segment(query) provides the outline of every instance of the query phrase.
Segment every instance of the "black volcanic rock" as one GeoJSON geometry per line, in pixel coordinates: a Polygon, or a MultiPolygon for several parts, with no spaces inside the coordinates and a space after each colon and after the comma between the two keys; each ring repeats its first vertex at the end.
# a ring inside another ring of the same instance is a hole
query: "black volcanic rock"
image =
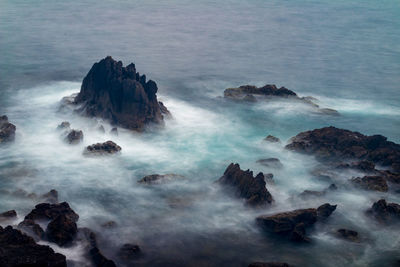
{"type": "Polygon", "coordinates": [[[119,146],[115,143],[111,141],[106,141],[108,142],[94,144],[89,146],[85,149],[84,154],[89,155],[89,154],[96,155],[113,154],[117,153],[121,151],[121,147],[119,146]]]}
{"type": "Polygon", "coordinates": [[[83,139],[83,132],[80,130],[76,130],[72,129],[68,134],[65,139],[69,144],[76,144],[80,143],[83,139]]]}
{"type": "Polygon", "coordinates": [[[40,203],[42,204],[40,204],[36,205],[34,209],[27,215],[26,214],[25,219],[34,220],[52,220],[56,219],[59,215],[63,215],[75,222],[79,220],[79,215],[77,214],[72,210],[67,202],[63,202],[59,204],[40,203]]]}
{"type": "Polygon", "coordinates": [[[0,144],[3,143],[7,142],[14,141],[15,138],[16,126],[11,123],[9,123],[8,118],[8,117],[4,115],[5,116],[0,116],[0,144]]]}
{"type": "Polygon", "coordinates": [[[40,240],[44,238],[44,231],[40,225],[34,222],[34,220],[29,219],[25,219],[18,225],[18,229],[22,230],[27,233],[31,236],[35,238],[36,240],[40,240]]]}
{"type": "Polygon", "coordinates": [[[304,209],[300,209],[288,212],[279,213],[274,215],[263,215],[256,218],[256,221],[265,231],[285,236],[291,240],[297,242],[310,241],[306,236],[306,228],[314,224],[319,220],[323,220],[330,216],[332,212],[336,209],[336,205],[331,205],[327,203],[322,205],[316,209],[314,208],[304,209]]]}
{"type": "Polygon", "coordinates": [[[116,61],[109,56],[99,62],[94,64],[89,72],[84,79],[81,88],[80,92],[75,99],[75,103],[82,105],[81,111],[88,116],[101,118],[109,120],[113,124],[126,128],[140,131],[149,123],[154,123],[158,124],[163,123],[163,117],[162,113],[167,113],[167,109],[157,101],[157,85],[153,80],[146,81],[146,76],[138,73],[133,62],[124,68],[121,61],[116,61]]]}
{"type": "Polygon", "coordinates": [[[218,181],[220,184],[227,185],[234,187],[237,195],[242,198],[246,199],[246,203],[254,206],[259,205],[268,204],[272,203],[273,199],[266,187],[266,183],[264,179],[264,174],[260,172],[256,177],[253,176],[253,172],[249,170],[245,171],[241,170],[239,164],[235,164],[231,163],[227,168],[224,173],[224,174],[218,181]]]}
{"type": "Polygon", "coordinates": [[[279,159],[277,158],[265,158],[267,159],[262,159],[255,161],[258,163],[267,167],[275,168],[279,168],[278,169],[283,167],[283,165],[279,159]]]}
{"type": "MultiPolygon", "coordinates": [[[[337,128],[333,126],[300,133],[291,139],[291,143],[286,146],[287,149],[315,155],[320,159],[327,160],[341,159],[345,158],[352,159],[367,160],[383,166],[390,166],[395,172],[400,172],[400,145],[386,140],[386,137],[379,135],[367,136],[357,132],[337,128]]],[[[362,167],[370,168],[371,166],[365,166],[362,167]]]]}
{"type": "Polygon", "coordinates": [[[75,221],[69,216],[66,216],[62,214],[58,216],[48,224],[46,231],[46,233],[48,240],[57,244],[60,246],[64,246],[72,242],[76,235],[78,230],[77,229],[77,225],[75,221]]]}
{"type": "Polygon", "coordinates": [[[396,222],[400,222],[400,205],[396,203],[387,203],[385,199],[380,199],[379,201],[375,202],[369,210],[367,210],[367,214],[372,216],[373,217],[379,222],[384,224],[388,224],[396,222]]]}
{"type": "Polygon", "coordinates": [[[0,266],[5,267],[24,267],[22,266],[31,267],[67,267],[66,258],[63,254],[56,253],[48,246],[38,245],[32,238],[9,226],[5,228],[0,227],[0,266]]]}
{"type": "Polygon", "coordinates": [[[279,97],[297,97],[296,93],[284,87],[278,88],[274,85],[270,85],[268,84],[259,88],[251,85],[247,85],[241,86],[237,88],[229,88],[224,91],[224,97],[228,98],[239,99],[243,98],[250,95],[276,96],[279,97]]]}

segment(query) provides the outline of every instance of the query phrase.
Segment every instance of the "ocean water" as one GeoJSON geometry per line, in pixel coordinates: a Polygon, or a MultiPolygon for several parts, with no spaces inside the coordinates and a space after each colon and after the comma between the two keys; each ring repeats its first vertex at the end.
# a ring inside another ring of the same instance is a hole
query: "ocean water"
{"type": "MultiPolygon", "coordinates": [[[[339,206],[326,223],[317,225],[310,233],[313,243],[309,245],[293,245],[264,235],[256,226],[254,220],[256,216],[294,209],[320,206],[321,200],[299,201],[292,198],[304,190],[324,190],[330,183],[313,179],[310,173],[318,164],[312,157],[285,151],[284,146],[291,137],[302,131],[331,125],[370,134],[382,134],[392,141],[400,143],[400,3],[396,1],[237,1],[177,1],[38,1],[0,0],[0,114],[6,114],[17,127],[16,143],[0,148],[0,189],[12,192],[19,189],[38,194],[57,188],[61,200],[67,201],[80,216],[78,225],[89,227],[100,234],[100,246],[106,256],[116,260],[116,248],[125,243],[138,243],[146,255],[135,264],[146,266],[245,266],[254,261],[284,261],[297,266],[390,266],[394,258],[399,258],[400,239],[397,228],[382,227],[365,217],[363,212],[381,197],[400,203],[400,194],[368,192],[345,187],[345,181],[358,173],[341,173],[343,185],[339,191],[328,195],[323,201],[339,206]],[[134,62],[138,70],[157,82],[159,89],[158,96],[173,114],[173,118],[166,121],[165,129],[139,134],[120,129],[118,138],[109,134],[111,126],[106,122],[80,117],[72,112],[59,112],[59,102],[62,97],[79,91],[81,82],[93,63],[108,55],[127,64],[134,62]],[[231,162],[238,162],[243,169],[273,173],[276,184],[268,187],[275,200],[274,206],[263,209],[251,209],[219,188],[214,182],[231,162]],[[315,113],[306,106],[286,101],[259,102],[255,104],[230,102],[222,98],[224,88],[247,84],[262,85],[271,83],[294,90],[300,95],[317,97],[319,105],[338,110],[342,116],[334,117],[315,113]],[[122,146],[122,155],[108,158],[88,158],[81,155],[85,146],[110,139],[122,146]],[[84,130],[84,142],[75,146],[66,145],[55,128],[66,119],[74,128],[84,130]],[[154,173],[178,173],[186,178],[164,185],[146,186],[136,183],[141,177],[154,173]],[[356,244],[336,239],[331,234],[336,228],[355,228],[365,240],[356,244]],[[257,159],[277,156],[284,165],[284,169],[272,169],[256,164],[257,159]],[[282,139],[282,144],[269,144],[262,141],[269,133],[282,139]],[[116,229],[104,229],[99,225],[110,220],[117,222],[116,229]],[[96,129],[100,123],[106,128],[106,134],[99,133],[96,129]]],[[[1,193],[0,210],[16,209],[20,220],[37,203],[29,198],[1,193]]],[[[66,249],[50,244],[54,249],[63,252],[69,260],[85,262],[82,248],[78,246],[66,249]]]]}

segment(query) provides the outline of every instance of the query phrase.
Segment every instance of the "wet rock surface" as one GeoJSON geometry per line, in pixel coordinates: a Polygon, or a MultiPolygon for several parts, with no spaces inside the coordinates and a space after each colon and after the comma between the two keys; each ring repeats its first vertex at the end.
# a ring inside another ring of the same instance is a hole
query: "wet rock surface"
{"type": "Polygon", "coordinates": [[[115,154],[120,152],[122,148],[112,141],[106,141],[108,142],[101,143],[97,143],[89,146],[85,149],[84,154],[98,155],[111,154],[115,154]]]}
{"type": "Polygon", "coordinates": [[[358,232],[353,230],[345,229],[338,229],[336,233],[336,236],[339,238],[352,242],[360,242],[360,240],[358,232]]]}
{"type": "Polygon", "coordinates": [[[14,141],[15,138],[16,126],[8,121],[8,117],[5,115],[1,116],[0,117],[0,144],[3,143],[14,141]]]}
{"type": "Polygon", "coordinates": [[[67,135],[65,139],[69,144],[76,144],[80,143],[83,139],[84,136],[82,131],[80,130],[76,130],[72,129],[67,135]]]}
{"type": "MultiPolygon", "coordinates": [[[[296,151],[315,155],[320,159],[324,160],[341,159],[345,158],[352,159],[367,160],[381,165],[390,167],[396,172],[400,172],[400,145],[387,141],[386,137],[379,135],[367,136],[357,132],[337,128],[331,126],[300,133],[291,139],[291,142],[285,148],[296,151]]],[[[364,164],[359,164],[360,167],[370,169],[372,165],[363,163],[364,164]]]]}
{"type": "Polygon", "coordinates": [[[273,143],[277,143],[281,142],[280,139],[274,136],[270,135],[268,135],[268,136],[264,138],[264,142],[265,141],[273,143]]]}
{"type": "Polygon", "coordinates": [[[167,109],[157,101],[157,94],[158,88],[156,83],[151,80],[146,81],[146,76],[138,73],[133,62],[124,68],[121,61],[116,61],[109,56],[94,64],[82,82],[81,90],[75,99],[75,103],[83,106],[78,110],[88,116],[102,118],[110,121],[111,123],[128,129],[142,131],[147,124],[152,123],[158,124],[163,123],[163,117],[162,113],[167,113],[167,109]]]}
{"type": "Polygon", "coordinates": [[[9,267],[20,267],[25,266],[40,267],[44,266],[51,267],[67,267],[65,256],[55,252],[48,246],[38,245],[32,238],[9,226],[5,228],[0,227],[0,266],[9,267]]]}
{"type": "Polygon", "coordinates": [[[241,170],[239,164],[231,163],[225,171],[223,176],[217,181],[223,185],[228,185],[234,188],[234,190],[239,197],[246,199],[246,203],[253,206],[268,204],[272,203],[273,199],[266,187],[266,183],[264,179],[264,174],[260,173],[255,177],[253,176],[253,172],[249,170],[245,171],[241,170]]]}
{"type": "Polygon", "coordinates": [[[252,95],[272,96],[283,97],[297,97],[296,93],[284,87],[278,88],[274,85],[270,85],[268,84],[259,88],[251,85],[247,85],[241,86],[237,88],[229,88],[224,91],[224,97],[228,98],[237,99],[242,99],[247,96],[252,95]]]}
{"type": "Polygon", "coordinates": [[[323,220],[330,216],[335,209],[336,209],[336,205],[331,205],[327,203],[317,208],[301,209],[296,210],[288,212],[279,213],[274,215],[263,215],[256,218],[256,222],[260,227],[268,232],[285,236],[292,241],[299,242],[310,241],[306,234],[306,228],[307,228],[314,224],[319,220],[323,220]]]}
{"type": "Polygon", "coordinates": [[[388,190],[388,186],[386,181],[383,177],[379,176],[363,176],[365,177],[360,178],[362,177],[353,178],[350,180],[354,186],[367,190],[377,191],[382,192],[387,192],[388,190]]]}
{"type": "Polygon", "coordinates": [[[77,233],[77,225],[75,221],[69,216],[67,216],[63,214],[62,214],[58,216],[48,224],[46,231],[46,233],[48,240],[57,244],[60,246],[64,246],[70,244],[74,239],[77,233]]]}
{"type": "Polygon", "coordinates": [[[177,180],[184,178],[184,176],[176,174],[163,174],[165,175],[157,174],[153,174],[144,177],[139,180],[138,183],[147,184],[157,184],[164,183],[172,181],[177,180]]]}
{"type": "Polygon", "coordinates": [[[25,216],[25,219],[34,220],[52,220],[56,219],[59,215],[63,215],[76,222],[79,218],[79,215],[77,214],[72,210],[67,202],[63,202],[59,204],[56,204],[42,203],[35,206],[35,207],[29,214],[25,216]]]}
{"type": "Polygon", "coordinates": [[[385,199],[380,199],[380,200],[374,203],[373,204],[371,208],[367,210],[367,214],[374,218],[377,221],[383,224],[389,224],[398,223],[400,220],[400,205],[396,203],[387,203],[385,199]]]}

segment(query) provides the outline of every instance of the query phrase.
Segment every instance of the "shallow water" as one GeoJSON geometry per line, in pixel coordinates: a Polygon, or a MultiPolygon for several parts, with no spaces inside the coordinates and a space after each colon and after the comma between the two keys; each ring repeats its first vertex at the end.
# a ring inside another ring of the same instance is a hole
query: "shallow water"
{"type": "MultiPolygon", "coordinates": [[[[394,258],[399,257],[400,241],[397,228],[382,228],[364,216],[363,211],[381,197],[400,203],[400,194],[368,192],[345,187],[321,200],[300,201],[292,198],[304,190],[323,190],[331,183],[313,179],[310,173],[318,164],[313,158],[284,150],[285,143],[300,131],[331,125],[370,134],[383,134],[391,141],[400,142],[400,7],[397,1],[337,1],[328,3],[321,1],[232,1],[217,3],[210,1],[71,1],[0,1],[0,35],[8,38],[0,38],[0,114],[6,114],[17,127],[16,143],[0,149],[0,189],[11,191],[22,189],[39,194],[55,188],[80,216],[78,224],[102,232],[103,248],[106,255],[114,259],[115,248],[124,243],[138,243],[146,255],[137,264],[211,266],[244,266],[253,261],[285,261],[297,266],[386,266],[394,258]],[[159,97],[173,114],[173,119],[167,120],[165,129],[138,134],[120,129],[118,138],[109,134],[111,127],[107,123],[86,118],[67,112],[58,112],[59,101],[62,97],[79,91],[81,81],[93,63],[108,54],[127,64],[134,60],[138,70],[159,84],[159,97]],[[316,207],[325,202],[338,204],[338,208],[326,223],[317,225],[310,233],[314,243],[306,246],[296,246],[261,233],[253,221],[257,215],[306,207],[316,207]],[[253,210],[223,191],[214,183],[231,162],[239,162],[242,168],[273,173],[276,184],[268,187],[275,200],[273,207],[253,210]],[[230,102],[221,97],[225,88],[249,83],[259,85],[273,83],[294,90],[302,96],[311,95],[319,99],[319,106],[337,109],[342,116],[335,117],[317,114],[304,105],[285,101],[260,102],[255,104],[230,102]],[[123,147],[120,155],[107,158],[88,158],[81,155],[85,146],[111,139],[123,147]],[[64,120],[71,122],[72,127],[84,131],[84,143],[74,146],[65,144],[55,127],[64,120]],[[186,178],[164,185],[146,186],[136,183],[141,177],[154,173],[176,173],[186,178]],[[335,238],[331,234],[336,228],[355,228],[367,241],[355,245],[335,238]],[[283,169],[270,169],[255,163],[259,158],[278,157],[284,165],[283,169]],[[284,142],[272,145],[261,141],[268,133],[277,136],[284,142]],[[110,220],[118,222],[115,229],[104,230],[99,225],[110,220]],[[105,125],[106,135],[96,131],[98,124],[105,125]]],[[[16,209],[21,220],[36,201],[1,193],[0,210],[16,209]]],[[[80,247],[59,250],[72,260],[84,261],[80,247]]],[[[357,173],[340,173],[344,181],[357,173]]]]}

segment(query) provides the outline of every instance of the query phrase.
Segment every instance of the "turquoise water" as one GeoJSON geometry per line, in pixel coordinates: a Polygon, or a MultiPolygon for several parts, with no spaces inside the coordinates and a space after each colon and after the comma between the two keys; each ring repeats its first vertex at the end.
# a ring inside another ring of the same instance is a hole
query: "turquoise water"
{"type": "MultiPolygon", "coordinates": [[[[291,197],[306,189],[322,190],[330,184],[310,178],[310,172],[317,164],[313,158],[295,154],[283,149],[285,142],[300,131],[331,125],[370,134],[383,134],[393,141],[400,143],[400,3],[395,1],[85,1],[0,1],[0,114],[6,114],[17,127],[16,144],[1,148],[0,163],[1,188],[10,191],[21,189],[39,194],[54,188],[59,191],[61,199],[69,202],[80,215],[79,225],[99,230],[108,241],[102,250],[112,259],[116,247],[126,242],[137,242],[147,254],[141,264],[180,266],[191,262],[193,266],[244,266],[253,261],[286,261],[297,266],[383,266],[399,255],[400,242],[397,229],[381,228],[362,215],[364,210],[380,197],[400,203],[399,194],[367,192],[349,189],[327,196],[326,201],[339,206],[330,221],[311,232],[315,243],[309,246],[294,246],[263,236],[254,224],[256,215],[304,207],[315,207],[322,203],[315,201],[304,202],[292,201],[291,197]],[[159,84],[159,96],[175,117],[167,121],[165,130],[138,135],[122,130],[117,138],[94,130],[100,122],[109,130],[109,124],[58,112],[58,100],[79,90],[81,81],[93,63],[108,55],[126,63],[135,62],[138,70],[159,84]],[[276,201],[273,207],[262,210],[252,210],[242,205],[241,201],[224,194],[213,182],[219,178],[230,162],[239,162],[242,168],[274,173],[276,185],[268,187],[276,201]],[[320,106],[334,108],[342,114],[338,117],[324,116],[313,113],[305,106],[289,102],[262,102],[252,105],[230,102],[221,98],[224,88],[248,84],[262,85],[272,83],[292,89],[302,96],[311,95],[318,98],[320,106]],[[116,141],[122,148],[121,156],[104,159],[89,159],[82,156],[83,146],[109,139],[116,141]],[[72,147],[64,144],[55,128],[63,119],[85,132],[84,144],[72,147]],[[172,172],[184,175],[186,179],[161,186],[145,187],[136,183],[143,175],[172,172]],[[350,244],[333,238],[330,234],[337,227],[353,227],[372,241],[359,244],[350,244]],[[282,170],[269,169],[256,164],[257,159],[277,156],[285,166],[282,170]],[[261,141],[269,133],[284,140],[280,145],[265,144],[261,141]],[[100,224],[113,219],[119,226],[113,230],[101,230],[100,224]]],[[[1,194],[0,210],[16,209],[21,219],[35,204],[33,200],[1,194]]],[[[84,261],[80,246],[61,251],[72,260],[84,261]]],[[[344,181],[355,173],[342,173],[344,181]]]]}

